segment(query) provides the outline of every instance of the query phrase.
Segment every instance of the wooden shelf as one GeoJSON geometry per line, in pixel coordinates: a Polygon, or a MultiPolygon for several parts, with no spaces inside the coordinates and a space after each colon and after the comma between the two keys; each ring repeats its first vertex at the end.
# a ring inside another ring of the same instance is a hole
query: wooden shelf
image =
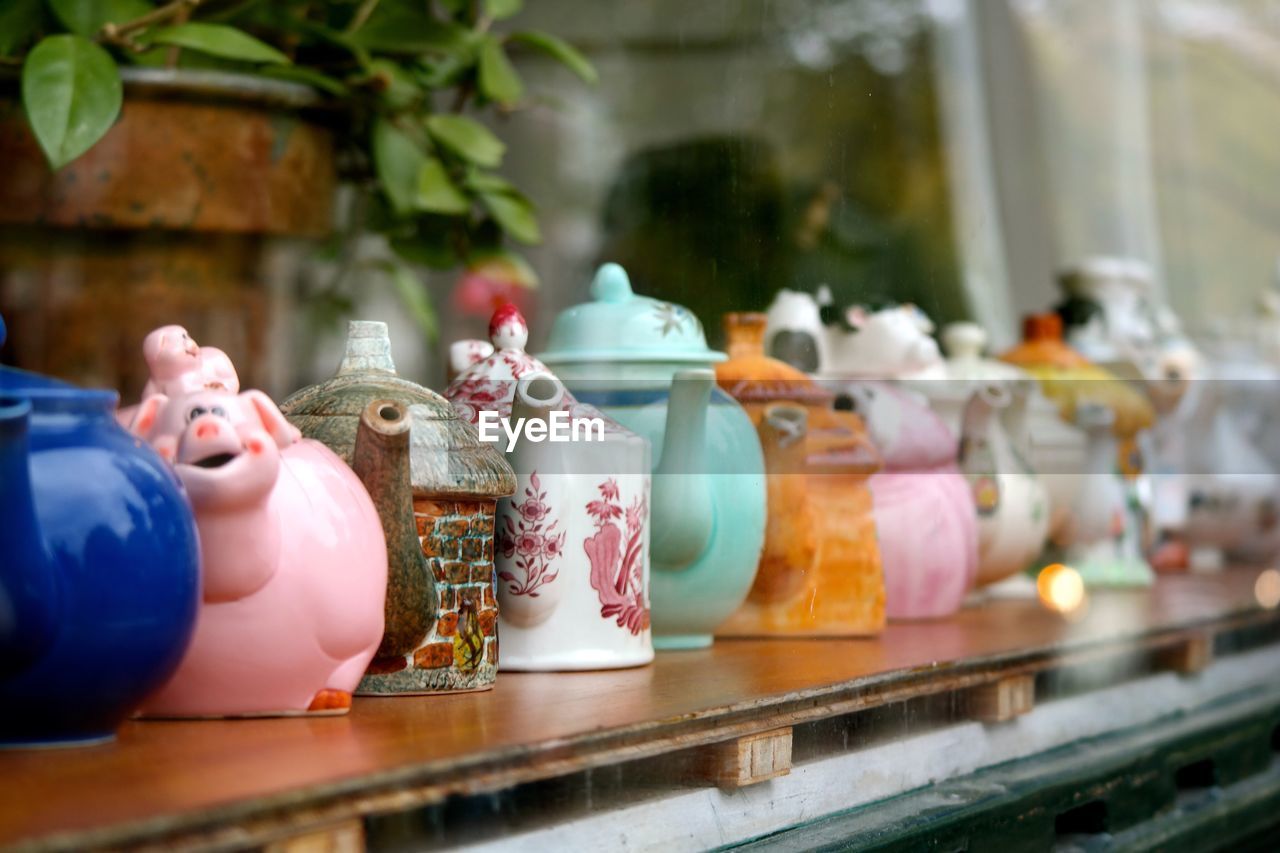
{"type": "Polygon", "coordinates": [[[875,640],[724,641],[705,651],[661,653],[653,666],[625,671],[570,674],[502,674],[492,692],[432,697],[359,699],[347,717],[196,722],[130,722],[114,744],[74,750],[0,752],[0,845],[76,847],[185,843],[203,846],[265,843],[335,826],[341,831],[363,815],[400,811],[446,798],[694,747],[709,747],[925,694],[962,690],[972,697],[976,715],[998,720],[1028,707],[1027,674],[1105,656],[1149,651],[1156,665],[1191,674],[1208,663],[1217,634],[1255,627],[1280,627],[1280,611],[1261,609],[1254,596],[1257,570],[1230,570],[1219,575],[1164,577],[1152,590],[1096,592],[1079,618],[1063,617],[1032,601],[999,600],[969,608],[947,620],[893,625],[875,640]]]}

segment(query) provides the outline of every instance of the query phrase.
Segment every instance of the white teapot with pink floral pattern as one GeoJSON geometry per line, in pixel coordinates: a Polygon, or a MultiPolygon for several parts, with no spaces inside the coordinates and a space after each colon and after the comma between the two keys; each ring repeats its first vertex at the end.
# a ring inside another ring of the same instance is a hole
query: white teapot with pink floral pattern
{"type": "Polygon", "coordinates": [[[489,328],[492,346],[476,341],[458,341],[451,348],[451,368],[457,374],[445,393],[461,416],[477,426],[482,440],[498,442],[517,476],[516,493],[498,503],[495,550],[501,643],[499,665],[504,670],[542,671],[619,668],[649,663],[653,658],[649,603],[650,446],[648,440],[628,430],[594,408],[576,400],[541,362],[526,353],[527,325],[518,310],[508,304],[494,314],[489,328]]]}

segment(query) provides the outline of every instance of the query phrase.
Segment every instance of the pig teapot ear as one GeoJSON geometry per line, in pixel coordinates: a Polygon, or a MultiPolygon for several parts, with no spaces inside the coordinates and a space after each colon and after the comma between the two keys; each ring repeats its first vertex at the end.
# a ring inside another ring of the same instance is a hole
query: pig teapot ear
{"type": "Polygon", "coordinates": [[[256,390],[248,390],[237,396],[246,403],[246,414],[255,417],[260,423],[262,427],[273,439],[279,448],[283,449],[302,439],[301,432],[288,421],[273,401],[263,392],[256,390]]]}
{"type": "Polygon", "coordinates": [[[132,434],[144,440],[148,438],[164,406],[169,402],[169,398],[162,393],[153,393],[140,403],[128,428],[132,434]]]}

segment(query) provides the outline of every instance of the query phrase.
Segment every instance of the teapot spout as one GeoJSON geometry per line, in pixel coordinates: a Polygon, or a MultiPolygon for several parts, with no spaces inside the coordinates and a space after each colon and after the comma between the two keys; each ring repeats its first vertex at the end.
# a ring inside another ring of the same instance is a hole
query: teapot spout
{"type": "Polygon", "coordinates": [[[974,391],[967,402],[962,415],[961,432],[961,444],[986,434],[990,426],[992,416],[995,411],[1009,407],[1014,401],[1013,393],[1003,385],[995,384],[988,384],[974,391]]]}
{"type": "Polygon", "coordinates": [[[528,421],[543,421],[549,424],[551,413],[562,407],[564,403],[565,389],[558,379],[548,373],[535,373],[522,378],[519,382],[513,400],[511,420],[518,423],[521,419],[528,421]]]}
{"type": "Polygon", "coordinates": [[[28,401],[0,398],[0,506],[4,510],[0,518],[0,612],[0,677],[17,672],[36,660],[52,642],[56,634],[59,586],[56,564],[42,531],[36,512],[29,465],[30,459],[29,429],[31,405],[28,401]]]}
{"type": "Polygon", "coordinates": [[[655,563],[668,570],[685,569],[694,563],[707,548],[714,525],[714,505],[710,494],[712,484],[706,469],[706,432],[707,414],[715,379],[712,370],[678,371],[672,382],[664,435],[662,456],[655,470],[652,488],[653,497],[651,555],[655,563]]]}
{"type": "Polygon", "coordinates": [[[388,562],[388,578],[386,631],[375,658],[401,658],[414,651],[427,636],[437,617],[438,600],[434,575],[420,546],[414,514],[410,464],[411,417],[408,407],[392,400],[374,400],[367,405],[361,415],[353,452],[352,468],[367,490],[379,514],[385,539],[388,562]]]}

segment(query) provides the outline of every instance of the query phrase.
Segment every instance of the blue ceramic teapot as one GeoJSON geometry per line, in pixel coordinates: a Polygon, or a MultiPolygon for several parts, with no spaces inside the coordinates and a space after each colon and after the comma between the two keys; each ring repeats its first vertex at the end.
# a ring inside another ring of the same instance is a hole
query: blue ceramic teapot
{"type": "Polygon", "coordinates": [[[652,483],[651,542],[651,599],[654,646],[669,649],[706,647],[715,630],[745,600],[754,579],[765,533],[765,481],[763,456],[755,428],[745,410],[716,386],[711,366],[727,357],[708,348],[700,321],[684,307],[633,294],[626,272],[615,263],[601,266],[592,285],[592,301],[567,309],[556,318],[545,353],[539,356],[582,401],[594,405],[631,430],[650,439],[657,462],[652,483]]]}
{"type": "Polygon", "coordinates": [[[192,513],[180,483],[159,456],[116,424],[113,414],[118,397],[113,391],[81,389],[29,372],[0,368],[0,746],[96,742],[111,738],[120,722],[177,668],[193,631],[200,593],[198,540],[192,513]]]}

